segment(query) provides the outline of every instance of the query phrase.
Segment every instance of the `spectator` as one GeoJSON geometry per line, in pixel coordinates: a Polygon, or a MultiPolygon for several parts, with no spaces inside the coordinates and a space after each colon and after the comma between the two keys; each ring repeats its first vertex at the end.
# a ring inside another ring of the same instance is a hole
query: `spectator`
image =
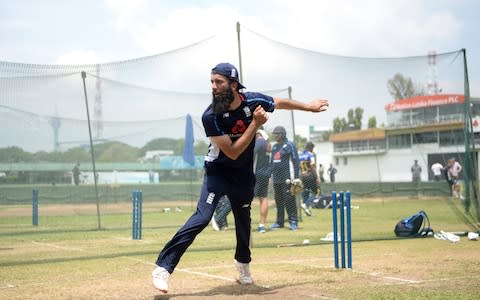
{"type": "Polygon", "coordinates": [[[328,174],[330,178],[330,182],[334,183],[335,181],[335,176],[336,178],[335,174],[337,173],[337,169],[332,165],[334,164],[330,164],[330,166],[327,170],[327,174],[328,174]]]}
{"type": "Polygon", "coordinates": [[[321,183],[324,183],[325,182],[324,175],[324,166],[321,164],[319,164],[319,178],[321,183]]]}
{"type": "Polygon", "coordinates": [[[149,177],[149,181],[150,183],[154,183],[154,172],[151,170],[149,170],[149,175],[148,173],[149,177]]]}
{"type": "Polygon", "coordinates": [[[411,168],[412,178],[412,182],[417,183],[421,181],[421,175],[422,169],[420,165],[418,164],[418,160],[414,160],[414,163],[411,168]]]}
{"type": "Polygon", "coordinates": [[[284,227],[285,215],[285,209],[287,212],[288,218],[290,225],[290,230],[297,230],[298,225],[297,224],[298,221],[296,200],[295,195],[290,192],[290,183],[294,180],[299,180],[299,159],[297,150],[294,144],[287,139],[285,127],[278,126],[274,128],[273,132],[276,142],[272,147],[272,155],[271,159],[272,167],[272,175],[275,200],[277,211],[276,223],[271,224],[271,229],[275,230],[284,227]]]}
{"type": "Polygon", "coordinates": [[[460,173],[463,169],[462,165],[454,158],[452,158],[448,160],[447,165],[447,170],[450,180],[453,197],[461,199],[463,199],[463,197],[461,194],[460,178],[460,173]]]}
{"type": "Polygon", "coordinates": [[[442,173],[444,169],[443,165],[438,162],[435,162],[431,167],[432,172],[433,172],[435,182],[436,181],[440,181],[441,177],[442,177],[442,173]]]}
{"type": "Polygon", "coordinates": [[[81,164],[77,163],[72,170],[74,184],[78,186],[80,182],[80,168],[79,170],[80,165],[81,164]]]}

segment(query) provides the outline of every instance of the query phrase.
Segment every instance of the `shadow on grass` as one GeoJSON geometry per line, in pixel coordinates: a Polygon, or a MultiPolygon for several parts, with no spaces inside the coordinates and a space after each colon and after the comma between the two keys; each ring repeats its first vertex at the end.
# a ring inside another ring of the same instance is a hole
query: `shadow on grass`
{"type": "MultiPolygon", "coordinates": [[[[272,287],[268,287],[260,286],[254,284],[252,285],[228,284],[223,285],[215,287],[209,290],[197,292],[188,293],[168,294],[161,294],[154,296],[154,300],[176,299],[193,298],[197,297],[220,296],[229,296],[236,297],[248,295],[255,295],[259,297],[269,295],[274,296],[278,294],[278,290],[286,287],[290,288],[297,285],[304,285],[305,282],[297,284],[280,285],[272,287]]],[[[280,298],[285,298],[280,295],[277,296],[280,298]]]]}

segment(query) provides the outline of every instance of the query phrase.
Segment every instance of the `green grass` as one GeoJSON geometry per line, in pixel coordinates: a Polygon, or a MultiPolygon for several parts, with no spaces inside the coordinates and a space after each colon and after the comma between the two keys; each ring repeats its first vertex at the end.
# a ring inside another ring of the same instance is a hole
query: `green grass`
{"type": "MultiPolygon", "coordinates": [[[[472,230],[451,207],[463,211],[461,204],[442,198],[394,198],[358,199],[354,197],[351,204],[359,209],[352,209],[353,255],[353,270],[334,270],[332,244],[321,240],[332,228],[332,209],[315,209],[312,217],[303,216],[299,231],[293,232],[285,229],[263,234],[252,232],[252,272],[257,285],[250,287],[240,287],[231,280],[236,275],[232,263],[235,245],[233,218],[229,216],[230,230],[216,233],[209,226],[200,234],[184,256],[172,277],[170,294],[171,298],[240,299],[288,299],[301,297],[309,299],[476,299],[480,297],[479,277],[480,259],[479,242],[470,242],[463,237],[460,243],[454,244],[432,238],[400,239],[394,236],[393,229],[398,221],[420,210],[428,212],[433,230],[456,231],[472,230]],[[277,247],[278,244],[299,243],[309,238],[311,245],[303,247],[277,247]]],[[[162,212],[163,204],[144,202],[143,240],[131,240],[131,203],[102,207],[102,230],[96,230],[97,222],[96,211],[93,206],[76,210],[59,205],[40,206],[39,226],[31,226],[30,206],[0,206],[0,299],[140,299],[165,298],[157,295],[150,282],[150,274],[159,251],[191,214],[191,205],[183,203],[182,212],[162,212]]],[[[252,211],[252,229],[256,228],[258,213],[256,201],[252,211]]],[[[276,212],[272,206],[268,219],[273,220],[276,212]]]]}

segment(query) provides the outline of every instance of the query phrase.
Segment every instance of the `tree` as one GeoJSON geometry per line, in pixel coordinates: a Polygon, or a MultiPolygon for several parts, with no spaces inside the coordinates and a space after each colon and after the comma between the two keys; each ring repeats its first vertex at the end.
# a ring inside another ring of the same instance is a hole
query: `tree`
{"type": "Polygon", "coordinates": [[[340,118],[338,117],[333,120],[333,132],[335,133],[339,133],[345,131],[346,126],[347,128],[347,123],[345,119],[346,118],[340,118]]]}
{"type": "Polygon", "coordinates": [[[395,100],[403,99],[423,95],[425,94],[422,87],[413,83],[412,79],[408,77],[404,77],[401,73],[396,73],[392,79],[388,80],[387,87],[389,92],[395,100]]]}
{"type": "Polygon", "coordinates": [[[32,154],[24,151],[22,148],[15,146],[9,146],[11,147],[1,148],[0,151],[0,162],[8,163],[27,162],[31,162],[33,159],[32,154]]]}
{"type": "Polygon", "coordinates": [[[73,162],[71,163],[80,162],[91,161],[90,150],[90,148],[80,147],[74,147],[76,148],[71,148],[66,151],[61,153],[59,157],[62,157],[65,162],[73,162]]]}
{"type": "Polygon", "coordinates": [[[362,108],[358,107],[354,109],[349,109],[347,113],[347,119],[338,117],[333,120],[333,133],[338,133],[350,130],[360,130],[362,126],[362,122],[363,114],[364,110],[362,108]]]}
{"type": "Polygon", "coordinates": [[[331,133],[332,135],[332,130],[328,130],[330,131],[324,131],[322,134],[322,139],[323,141],[327,141],[329,140],[331,133]]]}
{"type": "Polygon", "coordinates": [[[295,135],[294,142],[295,145],[299,148],[303,148],[303,147],[307,142],[307,138],[305,138],[299,135],[295,135]]]}
{"type": "Polygon", "coordinates": [[[368,128],[376,128],[377,121],[375,116],[373,116],[369,118],[368,121],[368,128]]]}
{"type": "Polygon", "coordinates": [[[158,138],[150,141],[143,147],[139,150],[139,156],[141,157],[145,156],[145,155],[147,151],[158,150],[171,150],[175,151],[176,148],[178,148],[177,144],[178,140],[171,138],[158,138]]]}
{"type": "Polygon", "coordinates": [[[353,120],[349,121],[349,124],[353,124],[353,126],[350,125],[349,128],[352,129],[360,130],[362,126],[362,122],[363,114],[364,110],[362,108],[358,107],[354,109],[353,120]]]}
{"type": "Polygon", "coordinates": [[[94,145],[95,155],[96,161],[101,162],[136,162],[138,158],[138,152],[139,152],[138,148],[129,145],[124,143],[118,142],[108,142],[102,144],[94,145]]]}
{"type": "MultiPolygon", "coordinates": [[[[175,155],[182,155],[184,146],[184,139],[159,138],[150,141],[144,147],[138,148],[121,142],[111,141],[94,145],[95,157],[97,162],[137,162],[139,158],[144,157],[147,150],[172,150],[175,155]]],[[[0,148],[0,163],[6,163],[29,162],[61,162],[66,163],[87,162],[91,161],[90,147],[82,146],[74,147],[69,149],[64,152],[52,152],[40,151],[33,153],[25,152],[21,147],[11,146],[13,147],[0,148]]],[[[195,155],[205,155],[208,149],[208,144],[204,141],[200,140],[195,143],[195,155]]]]}

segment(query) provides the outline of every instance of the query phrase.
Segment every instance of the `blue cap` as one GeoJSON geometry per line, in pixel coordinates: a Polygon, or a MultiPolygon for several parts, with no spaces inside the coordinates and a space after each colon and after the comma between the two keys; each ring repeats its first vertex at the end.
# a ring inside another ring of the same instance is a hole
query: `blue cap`
{"type": "Polygon", "coordinates": [[[246,87],[242,85],[239,80],[239,75],[238,71],[235,66],[229,63],[220,63],[212,69],[212,73],[222,75],[232,80],[237,82],[239,86],[239,89],[242,89],[246,87]]]}

